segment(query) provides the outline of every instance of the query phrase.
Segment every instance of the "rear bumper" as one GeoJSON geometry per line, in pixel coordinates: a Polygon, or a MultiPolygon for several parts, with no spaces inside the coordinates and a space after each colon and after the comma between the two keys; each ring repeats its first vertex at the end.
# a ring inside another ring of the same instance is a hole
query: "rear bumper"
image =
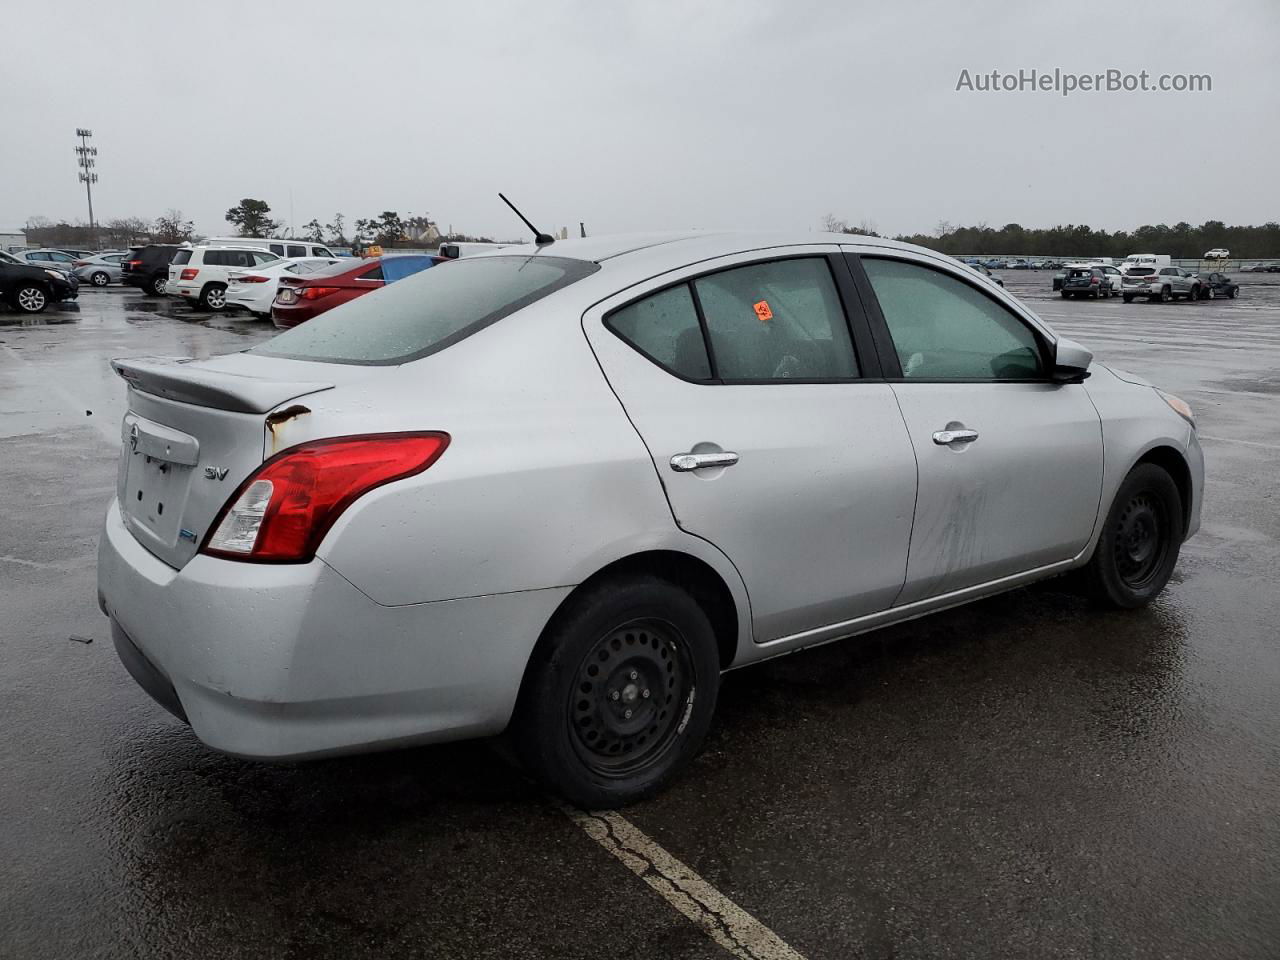
{"type": "Polygon", "coordinates": [[[288,759],[495,734],[508,723],[530,651],[568,587],[401,606],[379,606],[321,560],[295,565],[249,564],[198,556],[178,571],[153,556],[128,532],[114,501],[106,518],[98,556],[99,595],[111,622],[121,660],[143,689],[173,713],[186,718],[199,738],[214,749],[249,758],[288,759]]]}

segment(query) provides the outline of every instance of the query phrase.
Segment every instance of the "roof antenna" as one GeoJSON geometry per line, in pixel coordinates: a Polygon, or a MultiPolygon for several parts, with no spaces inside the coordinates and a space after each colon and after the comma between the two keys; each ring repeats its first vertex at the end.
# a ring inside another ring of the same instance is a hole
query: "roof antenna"
{"type": "Polygon", "coordinates": [[[540,231],[499,191],[498,196],[523,222],[535,235],[535,244],[540,245],[552,244],[555,241],[553,237],[540,231]]]}

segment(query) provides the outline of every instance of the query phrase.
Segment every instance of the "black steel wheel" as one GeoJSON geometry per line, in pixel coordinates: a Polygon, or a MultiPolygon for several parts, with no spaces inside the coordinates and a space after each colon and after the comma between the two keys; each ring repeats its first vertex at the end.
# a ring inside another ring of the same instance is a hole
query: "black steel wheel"
{"type": "Polygon", "coordinates": [[[650,764],[671,747],[678,728],[691,710],[695,694],[694,669],[686,643],[672,623],[654,620],[641,620],[620,626],[599,639],[579,664],[576,688],[570,692],[568,713],[574,747],[583,763],[600,776],[624,777],[650,764]]]}
{"type": "Polygon", "coordinates": [[[718,692],[720,664],[715,634],[705,610],[689,591],[654,574],[637,574],[590,584],[570,598],[549,624],[530,658],[509,732],[521,760],[546,787],[585,809],[602,809],[625,805],[656,793],[692,761],[710,725],[718,692]]]}
{"type": "Polygon", "coordinates": [[[1110,509],[1093,556],[1086,571],[1095,596],[1110,605],[1126,608],[1143,606],[1163,590],[1175,567],[1184,534],[1183,502],[1177,486],[1166,470],[1154,463],[1143,463],[1135,467],[1121,484],[1110,509]]]}

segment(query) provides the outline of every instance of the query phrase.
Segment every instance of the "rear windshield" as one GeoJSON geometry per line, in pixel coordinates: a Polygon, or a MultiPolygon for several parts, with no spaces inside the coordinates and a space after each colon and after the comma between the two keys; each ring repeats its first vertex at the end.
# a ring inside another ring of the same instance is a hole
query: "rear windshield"
{"type": "Polygon", "coordinates": [[[250,352],[294,359],[353,364],[399,364],[442,350],[487,326],[600,269],[588,261],[539,256],[496,256],[454,261],[421,272],[343,304],[273,338],[250,352]]]}
{"type": "Polygon", "coordinates": [[[1078,278],[1092,277],[1092,270],[1088,269],[1073,269],[1068,272],[1068,276],[1073,279],[1078,278]]]}
{"type": "Polygon", "coordinates": [[[1149,267],[1132,267],[1126,272],[1131,276],[1148,276],[1156,273],[1155,268],[1149,267]]]}

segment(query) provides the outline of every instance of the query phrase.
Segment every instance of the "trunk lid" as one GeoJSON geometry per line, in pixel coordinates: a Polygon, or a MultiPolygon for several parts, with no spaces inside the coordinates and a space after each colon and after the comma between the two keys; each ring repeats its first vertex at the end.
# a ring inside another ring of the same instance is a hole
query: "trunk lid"
{"type": "Polygon", "coordinates": [[[334,387],[343,377],[339,367],[234,355],[205,361],[147,358],[111,361],[115,371],[129,383],[128,410],[122,422],[117,494],[127,528],[146,549],[169,565],[179,569],[195,555],[216,515],[243,480],[262,463],[270,446],[274,410],[284,406],[282,413],[292,415],[306,408],[293,401],[334,387]],[[322,380],[316,375],[339,374],[322,380]]]}

